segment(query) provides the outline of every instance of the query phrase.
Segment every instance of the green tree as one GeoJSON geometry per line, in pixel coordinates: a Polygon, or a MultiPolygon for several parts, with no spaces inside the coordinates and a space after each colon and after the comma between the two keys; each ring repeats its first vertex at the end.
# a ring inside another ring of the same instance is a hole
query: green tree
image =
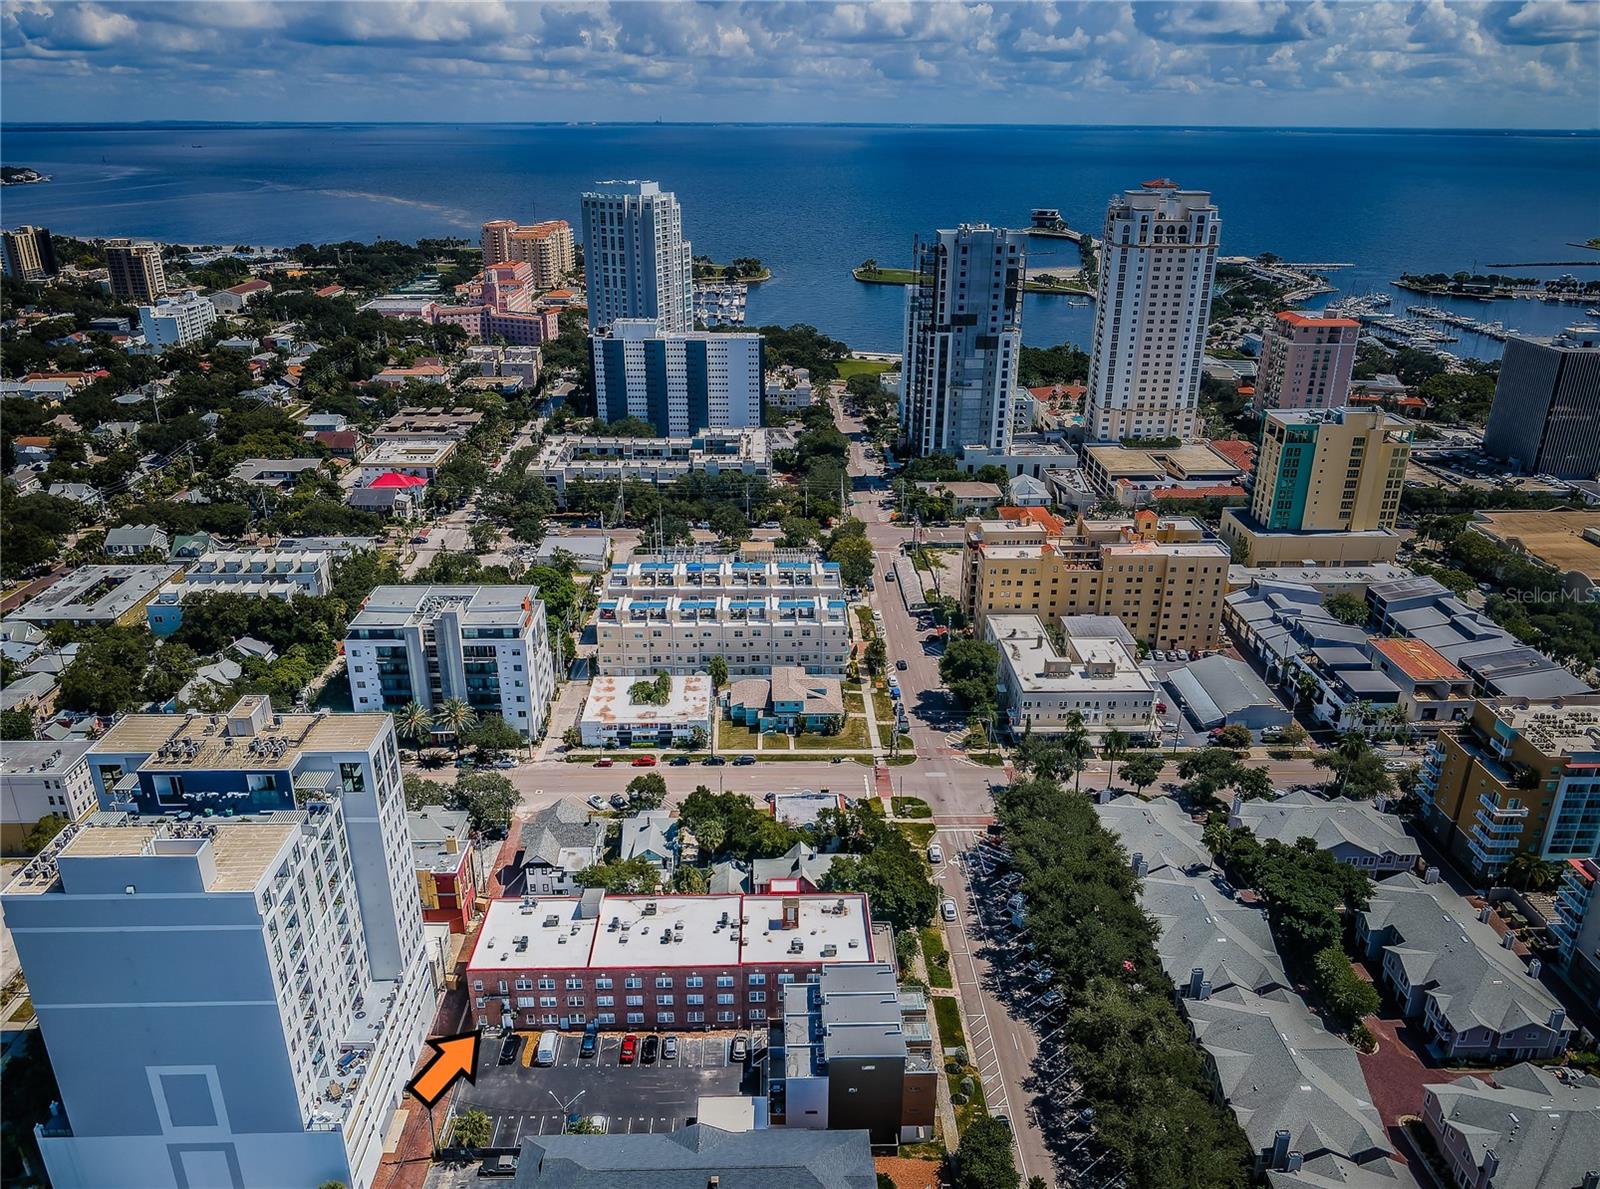
{"type": "Polygon", "coordinates": [[[396,730],[401,739],[413,742],[420,757],[423,746],[432,739],[434,720],[432,711],[418,700],[413,699],[405,704],[394,716],[396,730]]]}
{"type": "Polygon", "coordinates": [[[450,801],[452,791],[451,787],[440,782],[431,780],[414,773],[405,773],[403,777],[403,789],[407,810],[415,812],[429,806],[444,806],[450,801]]]}
{"type": "Polygon", "coordinates": [[[724,657],[719,654],[710,658],[707,666],[714,692],[719,691],[728,683],[729,674],[727,662],[724,657]]]}
{"type": "Polygon", "coordinates": [[[1225,725],[1214,738],[1214,744],[1221,747],[1237,750],[1245,750],[1252,746],[1254,739],[1253,734],[1247,726],[1237,723],[1225,725]]]}
{"type": "Polygon", "coordinates": [[[1360,977],[1341,948],[1334,944],[1318,951],[1313,959],[1314,984],[1330,1015],[1340,1027],[1348,1029],[1379,1010],[1380,998],[1373,984],[1360,977]]]}
{"type": "Polygon", "coordinates": [[[1365,625],[1369,616],[1369,610],[1365,599],[1355,593],[1343,592],[1327,596],[1323,601],[1322,606],[1329,614],[1342,623],[1353,626],[1365,625]]]}
{"type": "Polygon", "coordinates": [[[1562,864],[1543,860],[1536,854],[1529,852],[1519,852],[1509,861],[1502,875],[1501,882],[1508,886],[1526,891],[1549,892],[1559,886],[1562,874],[1562,864]]]}
{"type": "Polygon", "coordinates": [[[50,814],[40,819],[24,838],[22,846],[24,851],[29,854],[37,854],[55,838],[69,823],[69,817],[61,814],[50,814]]]}
{"type": "Polygon", "coordinates": [[[961,1139],[953,1159],[954,1171],[953,1184],[956,1189],[1019,1189],[1020,1177],[1015,1165],[1011,1131],[992,1116],[982,1115],[969,1124],[961,1139]]]}
{"type": "Polygon", "coordinates": [[[839,564],[842,581],[848,586],[862,587],[874,574],[874,556],[871,544],[864,536],[851,535],[836,540],[829,550],[829,559],[839,564]]]}
{"type": "Polygon", "coordinates": [[[887,665],[887,651],[885,642],[881,636],[874,635],[868,640],[864,654],[864,659],[868,673],[875,676],[884,672],[887,665]]]}
{"type": "Polygon", "coordinates": [[[849,891],[866,893],[875,917],[888,921],[898,930],[920,928],[931,923],[937,903],[937,892],[930,878],[927,864],[899,831],[881,824],[881,819],[873,819],[879,823],[874,829],[868,853],[838,856],[823,878],[820,890],[834,892],[849,891]]]}
{"type": "Polygon", "coordinates": [[[1394,790],[1393,776],[1384,768],[1382,757],[1375,751],[1363,732],[1352,730],[1342,735],[1334,748],[1317,754],[1313,760],[1314,765],[1334,772],[1331,795],[1363,800],[1390,793],[1394,790]]]}
{"type": "Polygon", "coordinates": [[[477,712],[464,700],[457,698],[449,698],[440,703],[434,715],[434,722],[437,728],[452,734],[455,753],[459,756],[464,741],[464,737],[478,722],[477,712]]]}
{"type": "Polygon", "coordinates": [[[497,773],[485,772],[473,772],[460,776],[452,787],[452,807],[467,811],[473,829],[502,836],[509,829],[512,815],[521,797],[508,778],[497,773]]]}
{"type": "Polygon", "coordinates": [[[1132,753],[1123,764],[1123,775],[1137,790],[1142,791],[1158,779],[1165,762],[1160,753],[1145,751],[1132,753]]]}
{"type": "Polygon", "coordinates": [[[703,851],[712,856],[719,853],[727,837],[727,827],[725,822],[717,817],[704,822],[695,834],[697,840],[703,851]]]}
{"type": "Polygon", "coordinates": [[[0,740],[9,741],[23,741],[35,739],[32,715],[30,711],[18,708],[13,708],[0,712],[0,740]]]}
{"type": "Polygon", "coordinates": [[[578,871],[573,878],[576,883],[585,887],[599,887],[616,894],[643,894],[655,891],[660,884],[660,871],[642,856],[630,859],[599,863],[578,871]]]}
{"type": "Polygon", "coordinates": [[[987,719],[994,714],[999,664],[998,651],[993,644],[970,638],[952,640],[940,662],[940,674],[947,688],[968,715],[987,719]]]}
{"type": "Polygon", "coordinates": [[[525,746],[526,742],[523,735],[498,715],[487,715],[464,733],[463,743],[476,749],[480,756],[491,757],[510,751],[515,751],[525,746]]]}
{"type": "Polygon", "coordinates": [[[501,529],[497,524],[487,520],[479,520],[472,524],[467,533],[472,549],[481,554],[493,552],[500,545],[501,529]]]}
{"type": "Polygon", "coordinates": [[[481,1148],[487,1146],[492,1134],[492,1122],[488,1114],[479,1109],[470,1109],[456,1116],[452,1132],[452,1140],[456,1146],[468,1148],[481,1148]]]}
{"type": "Polygon", "coordinates": [[[634,809],[641,811],[657,810],[664,802],[668,791],[666,782],[663,776],[655,771],[632,778],[625,788],[634,809]]]}
{"type": "Polygon", "coordinates": [[[1118,729],[1110,729],[1104,736],[1102,742],[1102,755],[1110,762],[1110,770],[1108,774],[1108,787],[1114,781],[1117,762],[1127,754],[1130,740],[1127,733],[1118,729]]]}

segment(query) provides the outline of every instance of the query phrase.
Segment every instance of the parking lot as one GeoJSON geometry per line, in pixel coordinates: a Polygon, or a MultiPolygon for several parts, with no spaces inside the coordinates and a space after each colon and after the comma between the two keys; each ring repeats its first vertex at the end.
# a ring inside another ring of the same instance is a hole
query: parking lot
{"type": "Polygon", "coordinates": [[[1088,1110],[1065,1052],[1061,1011],[1065,998],[1054,984],[1056,975],[1034,957],[1026,929],[1012,924],[1010,900],[1021,882],[1010,870],[1005,850],[974,829],[945,829],[938,835],[952,861],[941,870],[942,888],[957,898],[961,924],[949,927],[951,952],[966,959],[956,961],[959,987],[967,1004],[967,1041],[972,1061],[978,1067],[990,1112],[1009,1113],[1019,1146],[1019,1155],[1025,1174],[1039,1173],[1045,1165],[1058,1183],[1090,1189],[1111,1189],[1121,1178],[1094,1134],[1092,1111],[1088,1110]],[[967,993],[967,962],[977,978],[981,999],[967,993]]]}
{"type": "MultiPolygon", "coordinates": [[[[509,1148],[530,1136],[562,1133],[569,1115],[576,1114],[610,1132],[660,1132],[678,1129],[696,1116],[701,1095],[760,1094],[760,1064],[754,1055],[742,1068],[728,1061],[732,1033],[679,1034],[676,1060],[624,1066],[619,1061],[624,1032],[600,1033],[598,1053],[592,1058],[580,1058],[581,1034],[561,1034],[553,1066],[538,1067],[525,1064],[538,1041],[538,1032],[522,1033],[521,1055],[508,1065],[499,1064],[503,1044],[499,1037],[485,1037],[475,1083],[461,1085],[456,1110],[482,1109],[494,1121],[490,1147],[509,1148]]],[[[764,1057],[764,1035],[757,1053],[764,1057]]]]}

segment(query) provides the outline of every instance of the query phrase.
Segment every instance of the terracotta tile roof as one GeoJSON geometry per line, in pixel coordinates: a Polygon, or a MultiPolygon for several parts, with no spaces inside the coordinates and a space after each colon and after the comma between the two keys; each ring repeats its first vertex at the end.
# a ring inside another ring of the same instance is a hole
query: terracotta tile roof
{"type": "Polygon", "coordinates": [[[1236,485],[1222,484],[1199,487],[1163,487],[1154,489],[1151,493],[1153,499],[1193,499],[1243,497],[1245,493],[1244,489],[1236,485]]]}
{"type": "Polygon", "coordinates": [[[1226,458],[1236,466],[1248,473],[1254,470],[1256,451],[1254,445],[1248,441],[1239,439],[1213,440],[1210,444],[1212,449],[1226,458]]]}
{"type": "Polygon", "coordinates": [[[1283,311],[1276,316],[1279,320],[1298,327],[1334,327],[1359,328],[1359,323],[1355,320],[1343,318],[1311,317],[1292,311],[1283,311]]]}

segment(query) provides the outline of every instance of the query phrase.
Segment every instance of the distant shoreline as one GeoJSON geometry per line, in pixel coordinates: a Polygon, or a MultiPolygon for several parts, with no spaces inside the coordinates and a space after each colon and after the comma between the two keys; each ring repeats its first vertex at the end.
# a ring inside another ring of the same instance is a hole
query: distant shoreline
{"type": "Polygon", "coordinates": [[[733,127],[756,128],[829,128],[967,130],[1017,129],[1122,130],[1280,134],[1322,133],[1352,135],[1437,135],[1518,137],[1537,136],[1600,138],[1600,128],[1576,129],[1538,127],[1518,128],[1480,128],[1356,126],[1210,125],[1029,123],[918,123],[758,121],[356,121],[185,121],[8,121],[7,127],[16,130],[83,131],[210,129],[280,129],[402,127],[528,127],[532,128],[653,127],[678,128],[733,127]]]}

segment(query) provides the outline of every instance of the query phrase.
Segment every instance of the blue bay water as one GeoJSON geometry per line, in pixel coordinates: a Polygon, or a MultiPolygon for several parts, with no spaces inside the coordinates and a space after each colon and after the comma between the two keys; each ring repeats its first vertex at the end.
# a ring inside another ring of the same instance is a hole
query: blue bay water
{"type": "MultiPolygon", "coordinates": [[[[860,349],[898,350],[904,299],[899,288],[853,282],[849,269],[869,256],[888,266],[909,263],[913,236],[964,221],[1024,226],[1032,206],[1058,206],[1071,226],[1097,230],[1111,193],[1157,175],[1212,192],[1223,219],[1223,254],[1277,253],[1287,260],[1355,263],[1332,277],[1343,292],[1372,292],[1403,271],[1487,270],[1489,263],[1576,260],[1600,255],[1567,245],[1600,234],[1600,137],[1576,134],[1017,127],[555,125],[382,125],[6,128],[3,159],[50,173],[48,185],[6,188],[0,198],[4,223],[42,223],[62,233],[138,235],[183,242],[272,244],[450,235],[476,240],[479,223],[490,218],[577,218],[579,192],[603,178],[653,178],[678,194],[695,251],[721,259],[754,254],[770,264],[776,278],[753,291],[748,310],[753,323],[808,322],[860,349]]],[[[1058,297],[1028,296],[1023,322],[1028,343],[1089,342],[1092,312],[1058,297]]],[[[1546,334],[1583,317],[1582,308],[1522,302],[1456,303],[1467,314],[1546,334]]],[[[1077,263],[1073,244],[1035,238],[1032,263],[1077,263]]],[[[1600,276],[1600,269],[1517,269],[1533,275],[1600,276]]],[[[1497,344],[1467,339],[1457,349],[1484,356],[1498,354],[1497,344]]],[[[1395,311],[1421,299],[1395,292],[1395,311]]]]}

